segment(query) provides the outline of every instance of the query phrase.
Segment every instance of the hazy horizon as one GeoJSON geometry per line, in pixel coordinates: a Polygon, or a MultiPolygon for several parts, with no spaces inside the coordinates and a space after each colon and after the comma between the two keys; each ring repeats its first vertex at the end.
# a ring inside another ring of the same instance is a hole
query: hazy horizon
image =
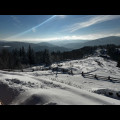
{"type": "Polygon", "coordinates": [[[61,42],[65,43],[63,42],[72,43],[77,43],[77,41],[84,41],[82,42],[86,41],[85,42],[89,41],[87,42],[92,41],[104,38],[111,37],[120,37],[120,36],[104,36],[106,37],[102,37],[94,39],[89,40],[88,38],[88,40],[86,39],[87,40],[81,39],[67,40],[59,40],[61,39],[57,40],[53,40],[43,41],[45,40],[37,41],[32,40],[34,41],[29,40],[31,41],[28,40],[30,39],[26,40],[17,40],[19,41],[15,40],[0,40],[0,42],[18,42],[31,43],[37,44],[38,43],[51,43],[52,44],[61,42]]]}

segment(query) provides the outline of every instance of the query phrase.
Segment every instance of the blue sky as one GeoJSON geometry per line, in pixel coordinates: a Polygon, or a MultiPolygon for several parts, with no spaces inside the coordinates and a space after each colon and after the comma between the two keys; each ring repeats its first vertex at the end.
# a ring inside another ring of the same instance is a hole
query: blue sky
{"type": "Polygon", "coordinates": [[[37,42],[55,40],[77,40],[81,39],[86,40],[91,40],[104,37],[113,36],[120,36],[120,15],[0,15],[0,40],[14,41],[33,42],[37,42]]]}

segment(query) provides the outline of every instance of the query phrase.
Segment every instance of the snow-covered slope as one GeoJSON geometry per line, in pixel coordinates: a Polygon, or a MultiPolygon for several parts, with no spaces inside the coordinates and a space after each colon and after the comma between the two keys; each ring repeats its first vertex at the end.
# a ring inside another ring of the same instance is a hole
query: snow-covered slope
{"type": "MultiPolygon", "coordinates": [[[[68,62],[59,63],[63,66],[60,68],[65,68],[69,69],[73,68],[72,69],[74,73],[74,74],[78,74],[82,72],[82,71],[86,73],[98,74],[99,75],[108,76],[120,78],[120,68],[116,67],[117,65],[118,64],[114,61],[108,60],[103,59],[105,58],[99,57],[88,57],[88,58],[80,60],[66,61],[68,62]]],[[[54,63],[52,66],[56,66],[54,63]]]]}
{"type": "MultiPolygon", "coordinates": [[[[0,99],[4,104],[21,105],[31,105],[29,104],[36,105],[97,105],[120,104],[120,101],[118,97],[116,97],[116,93],[118,93],[119,95],[120,87],[119,89],[120,84],[119,82],[113,83],[109,81],[105,81],[87,78],[82,77],[80,73],[82,72],[82,71],[105,76],[111,76],[120,78],[120,69],[116,67],[116,62],[112,61],[107,61],[100,57],[89,57],[89,58],[78,60],[71,61],[60,63],[62,65],[61,68],[71,69],[72,68],[74,75],[64,74],[60,72],[59,72],[56,77],[56,72],[52,72],[51,70],[40,71],[28,72],[14,72],[0,71],[0,99]],[[108,95],[112,90],[113,94],[111,98],[106,96],[108,95]],[[101,92],[106,92],[107,90],[106,94],[101,92]],[[103,95],[99,94],[101,93],[105,95],[103,95]],[[113,98],[118,98],[116,99],[113,98]]],[[[34,67],[35,70],[38,67],[34,67]]],[[[51,66],[56,66],[55,64],[51,66]]]]}

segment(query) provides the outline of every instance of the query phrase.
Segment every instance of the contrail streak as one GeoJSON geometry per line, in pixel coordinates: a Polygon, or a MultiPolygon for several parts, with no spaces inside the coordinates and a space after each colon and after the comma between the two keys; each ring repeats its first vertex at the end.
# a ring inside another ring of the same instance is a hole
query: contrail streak
{"type": "Polygon", "coordinates": [[[36,26],[31,28],[31,29],[25,31],[16,35],[12,36],[6,39],[10,39],[13,38],[18,37],[27,33],[33,30],[34,29],[35,29],[43,25],[51,20],[57,16],[58,15],[53,15],[53,16],[43,22],[36,26]]]}

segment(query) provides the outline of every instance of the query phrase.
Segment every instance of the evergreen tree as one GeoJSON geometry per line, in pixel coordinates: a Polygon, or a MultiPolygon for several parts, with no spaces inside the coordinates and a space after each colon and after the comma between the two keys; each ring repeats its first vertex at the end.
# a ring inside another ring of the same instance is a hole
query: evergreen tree
{"type": "Polygon", "coordinates": [[[34,51],[31,47],[30,45],[29,45],[27,53],[28,57],[28,62],[30,65],[35,64],[35,55],[34,51]]]}
{"type": "Polygon", "coordinates": [[[48,50],[46,48],[43,54],[43,59],[46,66],[49,66],[51,63],[51,56],[48,50]]]}
{"type": "Polygon", "coordinates": [[[120,59],[117,63],[117,67],[120,67],[120,59]]]}
{"type": "Polygon", "coordinates": [[[2,50],[0,54],[1,60],[0,65],[1,69],[8,69],[9,63],[9,54],[10,54],[7,49],[2,49],[2,50]]]}
{"type": "Polygon", "coordinates": [[[27,64],[27,58],[26,53],[24,47],[22,47],[21,52],[21,61],[23,64],[27,64]]]}
{"type": "Polygon", "coordinates": [[[35,63],[38,64],[43,64],[44,63],[43,56],[43,51],[38,51],[40,52],[36,52],[35,57],[35,63]]]}
{"type": "Polygon", "coordinates": [[[13,64],[14,63],[13,67],[14,65],[14,68],[21,68],[21,62],[19,52],[17,49],[14,49],[11,54],[12,54],[12,55],[14,59],[13,62],[14,60],[13,64]]]}
{"type": "Polygon", "coordinates": [[[20,59],[22,56],[22,51],[20,47],[19,53],[20,59]]]}

